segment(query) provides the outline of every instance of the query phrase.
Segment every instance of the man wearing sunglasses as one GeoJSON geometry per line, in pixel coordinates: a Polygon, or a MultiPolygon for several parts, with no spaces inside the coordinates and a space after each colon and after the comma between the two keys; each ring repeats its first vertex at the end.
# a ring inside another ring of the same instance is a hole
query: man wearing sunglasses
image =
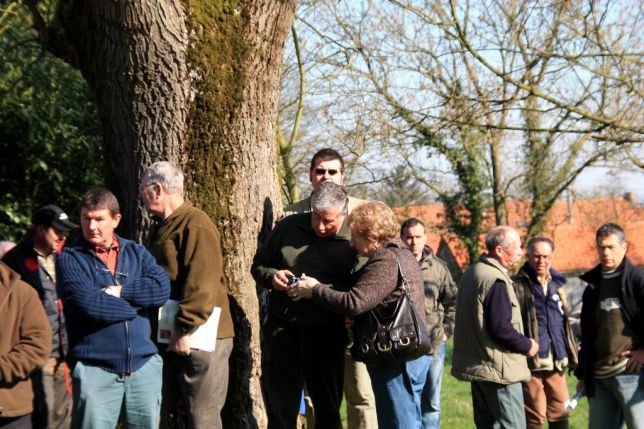
{"type": "MultiPolygon", "coordinates": [[[[347,405],[347,419],[348,429],[372,429],[377,428],[377,419],[375,405],[375,398],[371,386],[369,375],[364,364],[353,360],[348,347],[345,356],[344,389],[347,405]]],[[[344,162],[342,156],[336,151],[328,147],[317,152],[311,160],[309,175],[313,190],[312,195],[321,183],[330,182],[342,185],[344,180],[344,162]]],[[[307,197],[289,206],[284,209],[284,217],[299,213],[311,213],[311,196],[307,197]]],[[[350,214],[354,208],[366,201],[348,196],[348,204],[347,213],[350,214]]],[[[309,409],[309,413],[313,410],[309,409]]]]}
{"type": "MultiPolygon", "coordinates": [[[[327,182],[332,182],[343,186],[344,178],[344,162],[342,156],[336,151],[327,147],[317,152],[313,157],[311,161],[309,175],[312,186],[312,194],[316,191],[320,183],[327,182]]],[[[288,206],[284,210],[284,217],[298,213],[306,213],[311,212],[311,195],[303,199],[288,206]]],[[[348,211],[349,213],[356,207],[366,201],[348,196],[348,211]]]]}

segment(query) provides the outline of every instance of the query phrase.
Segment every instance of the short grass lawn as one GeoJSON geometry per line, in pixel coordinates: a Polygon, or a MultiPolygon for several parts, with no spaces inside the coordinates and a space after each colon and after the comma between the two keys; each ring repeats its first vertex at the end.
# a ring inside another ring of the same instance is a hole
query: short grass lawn
{"type": "MultiPolygon", "coordinates": [[[[473,421],[472,405],[470,389],[470,383],[459,381],[451,375],[452,341],[450,340],[447,345],[445,366],[443,375],[441,395],[441,406],[442,410],[441,423],[441,428],[460,429],[476,428],[473,421]]],[[[588,403],[586,398],[583,397],[576,409],[571,414],[569,424],[570,429],[584,429],[588,427],[588,403]]],[[[575,377],[571,375],[567,375],[568,387],[571,396],[574,394],[577,381],[575,377]]],[[[343,403],[342,412],[344,427],[346,427],[346,408],[343,403]]]]}

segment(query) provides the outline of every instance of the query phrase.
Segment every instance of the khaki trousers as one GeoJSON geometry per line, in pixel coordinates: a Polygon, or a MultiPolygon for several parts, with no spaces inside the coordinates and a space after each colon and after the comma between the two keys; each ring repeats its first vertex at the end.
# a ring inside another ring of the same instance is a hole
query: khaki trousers
{"type": "Polygon", "coordinates": [[[344,391],[347,408],[347,429],[377,429],[378,427],[375,400],[370,378],[365,363],[354,361],[350,353],[348,347],[345,354],[344,381],[344,391]]]}
{"type": "Polygon", "coordinates": [[[567,384],[563,372],[556,371],[538,371],[532,372],[531,379],[527,382],[522,383],[527,423],[527,427],[530,429],[542,428],[545,421],[552,422],[564,421],[568,419],[568,414],[564,406],[564,402],[569,398],[567,384]]]}

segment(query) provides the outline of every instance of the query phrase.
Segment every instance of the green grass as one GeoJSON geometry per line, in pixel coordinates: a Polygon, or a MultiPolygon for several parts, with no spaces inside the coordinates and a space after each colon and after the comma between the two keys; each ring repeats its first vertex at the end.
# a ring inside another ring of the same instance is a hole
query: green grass
{"type": "MultiPolygon", "coordinates": [[[[445,366],[443,374],[441,394],[441,427],[453,429],[466,429],[475,428],[473,419],[471,393],[470,390],[470,383],[457,380],[451,374],[452,342],[451,340],[447,343],[445,366]]],[[[588,427],[588,400],[584,397],[570,416],[569,425],[570,429],[584,429],[588,427]]],[[[574,376],[567,375],[568,389],[572,396],[574,394],[577,381],[574,376]]],[[[344,401],[342,407],[343,424],[346,428],[346,409],[344,401]]]]}
{"type": "MultiPolygon", "coordinates": [[[[447,345],[445,366],[443,376],[441,394],[441,407],[442,411],[441,420],[441,427],[465,429],[474,428],[470,387],[470,383],[457,380],[451,374],[452,343],[451,339],[447,345]]],[[[584,397],[570,416],[569,425],[570,429],[584,429],[588,427],[588,403],[586,398],[584,397]]],[[[567,375],[568,387],[569,392],[574,395],[577,379],[573,376],[567,375]]]]}

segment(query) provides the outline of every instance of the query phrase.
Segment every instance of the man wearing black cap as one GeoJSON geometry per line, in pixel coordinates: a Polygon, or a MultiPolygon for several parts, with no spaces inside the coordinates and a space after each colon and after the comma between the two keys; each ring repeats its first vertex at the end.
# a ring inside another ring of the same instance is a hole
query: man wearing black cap
{"type": "Polygon", "coordinates": [[[64,362],[68,344],[62,305],[56,291],[56,280],[55,259],[64,242],[66,233],[77,227],[60,208],[54,205],[46,205],[36,211],[33,217],[33,227],[24,240],[4,255],[3,260],[10,268],[19,273],[23,280],[29,284],[37,291],[45,309],[52,331],[52,349],[49,359],[41,371],[35,371],[33,378],[35,401],[33,420],[34,428],[68,428],[70,424],[72,398],[66,375],[67,368],[64,362]]]}

